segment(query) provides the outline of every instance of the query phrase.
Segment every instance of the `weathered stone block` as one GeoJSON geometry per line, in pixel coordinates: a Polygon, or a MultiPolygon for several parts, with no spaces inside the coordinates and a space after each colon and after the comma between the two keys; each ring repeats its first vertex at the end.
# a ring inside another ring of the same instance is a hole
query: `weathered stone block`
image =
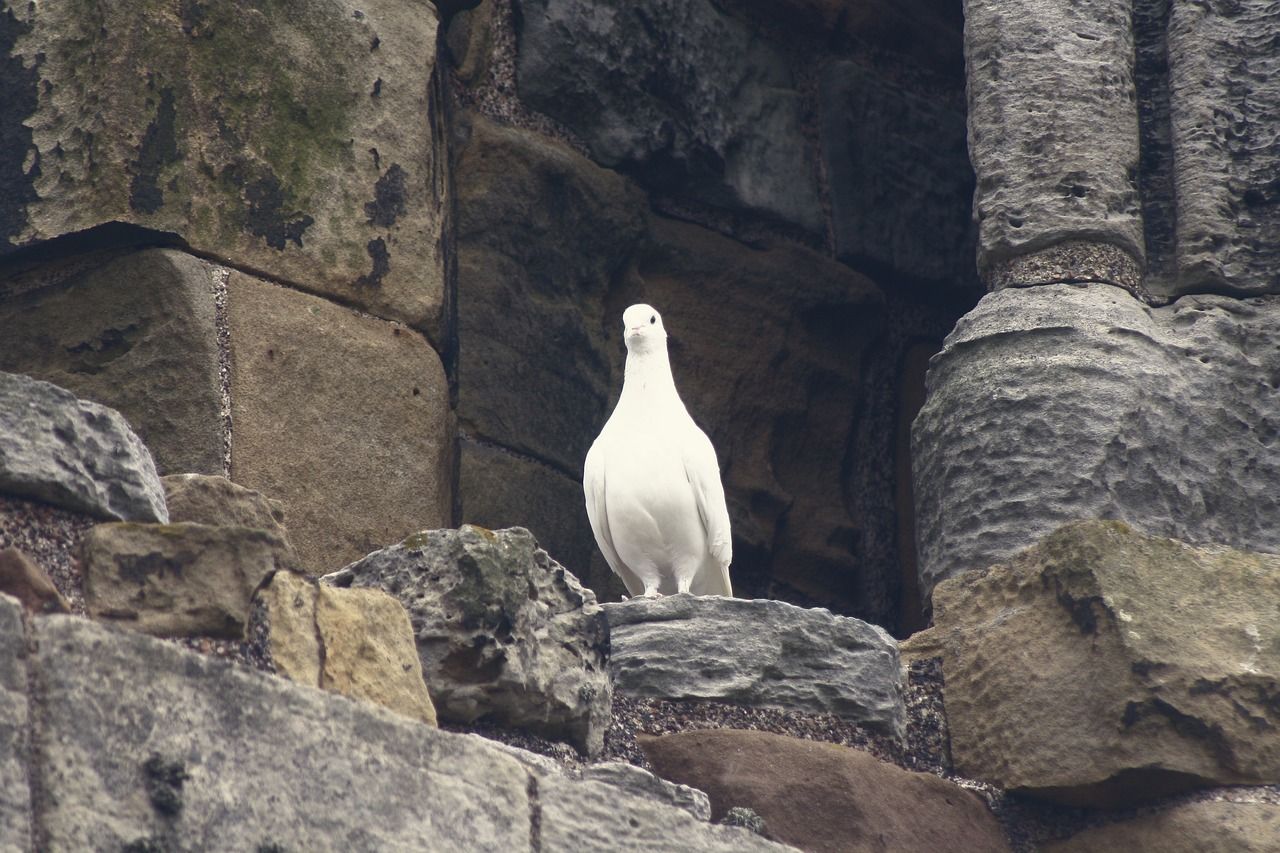
{"type": "Polygon", "coordinates": [[[213,474],[223,471],[224,442],[212,277],[207,264],[185,253],[169,250],[148,250],[111,259],[48,287],[32,290],[0,303],[0,369],[21,373],[62,386],[79,396],[114,408],[126,417],[151,452],[160,472],[192,471],[213,474]]]}
{"type": "Polygon", "coordinates": [[[67,617],[46,617],[35,624],[42,722],[34,748],[43,798],[36,816],[37,831],[51,850],[118,851],[133,843],[140,849],[179,849],[214,838],[218,848],[233,850],[421,850],[425,839],[440,850],[529,850],[531,827],[528,774],[519,763],[475,739],[440,732],[386,711],[182,650],[174,645],[67,617]]]}
{"type": "MultiPolygon", "coordinates": [[[[1139,139],[1133,70],[1132,0],[1015,0],[966,0],[965,35],[969,101],[969,149],[977,180],[974,209],[979,229],[978,265],[990,285],[1003,286],[1002,264],[1070,240],[1115,246],[1126,254],[1125,277],[1134,277],[1144,256],[1143,228],[1137,186],[1139,139]]],[[[1106,280],[1111,260],[1099,265],[1049,264],[1045,280],[1022,282],[1106,280]]],[[[1091,261],[1086,253],[1075,260],[1091,261]]]]}
{"type": "Polygon", "coordinates": [[[28,752],[29,713],[27,659],[28,655],[22,620],[22,605],[15,599],[0,593],[0,837],[15,850],[23,850],[30,841],[31,812],[28,752]]]}
{"type": "Polygon", "coordinates": [[[373,702],[434,727],[437,719],[423,676],[408,615],[396,599],[376,589],[344,589],[325,586],[290,572],[277,572],[260,595],[266,608],[269,650],[277,672],[295,681],[357,699],[373,702]]]}
{"type": "Polygon", "coordinates": [[[1084,518],[1119,518],[1146,532],[1194,542],[1219,542],[1243,549],[1280,552],[1280,529],[1274,521],[1280,511],[1280,394],[1280,298],[1238,299],[1216,296],[1185,297],[1166,307],[1152,309],[1115,287],[1057,285],[992,293],[960,321],[930,366],[927,401],[913,427],[913,454],[921,587],[925,597],[940,579],[1003,560],[1069,521],[1084,518]]]}
{"type": "Polygon", "coordinates": [[[1219,547],[1194,548],[1175,540],[1143,537],[1121,523],[1096,521],[1069,524],[1005,564],[950,579],[935,589],[933,630],[941,643],[951,750],[957,773],[1005,788],[1067,804],[1115,807],[1195,787],[1280,781],[1280,712],[1275,699],[1280,673],[1280,556],[1248,553],[1219,547]]]}
{"type": "Polygon", "coordinates": [[[232,359],[231,390],[233,419],[232,480],[282,500],[289,509],[290,537],[306,570],[315,574],[356,559],[425,525],[445,525],[452,513],[453,427],[447,384],[439,357],[422,335],[399,325],[356,314],[343,306],[233,272],[227,286],[232,359]]]}
{"type": "Polygon", "coordinates": [[[109,519],[167,522],[163,490],[149,451],[117,411],[82,399],[55,385],[14,374],[0,372],[0,493],[28,497],[109,519]]]}
{"type": "Polygon", "coordinates": [[[176,474],[162,478],[171,522],[188,522],[207,525],[248,527],[268,531],[287,541],[287,532],[284,525],[284,510],[281,502],[267,497],[257,491],[243,487],[222,477],[196,474],[176,474]]]}
{"type": "Polygon", "coordinates": [[[879,627],[820,609],[804,609],[778,601],[678,595],[603,605],[609,628],[610,670],[616,691],[631,697],[721,701],[835,715],[902,739],[905,729],[902,669],[895,641],[879,627]]]}
{"type": "Polygon", "coordinates": [[[159,636],[218,636],[236,640],[243,637],[253,593],[272,571],[290,566],[293,557],[285,542],[268,531],[241,527],[218,527],[188,523],[161,525],[116,523],[95,526],[84,539],[83,549],[84,593],[87,610],[95,618],[159,636]]]}
{"type": "Polygon", "coordinates": [[[746,24],[725,14],[709,1],[646,0],[642,3],[581,0],[520,0],[518,87],[524,101],[564,123],[584,140],[596,162],[640,175],[641,180],[661,191],[691,192],[710,204],[757,211],[818,232],[825,224],[817,187],[815,159],[803,135],[803,101],[783,56],[746,24]]]}
{"type": "Polygon", "coordinates": [[[458,530],[426,530],[322,579],[337,586],[378,587],[396,596],[409,612],[426,681],[441,719],[467,723],[482,719],[501,725],[525,728],[573,743],[579,750],[592,756],[600,751],[609,720],[612,691],[606,667],[607,645],[603,616],[593,594],[537,546],[529,531],[518,528],[494,531],[467,525],[458,530]]]}
{"type": "Polygon", "coordinates": [[[1168,23],[1169,90],[1176,211],[1178,277],[1174,294],[1211,290],[1243,294],[1280,293],[1280,182],[1280,49],[1280,16],[1268,1],[1214,2],[1171,2],[1168,23]]]}
{"type": "Polygon", "coordinates": [[[7,45],[16,60],[3,116],[6,157],[0,164],[0,253],[108,223],[126,223],[177,235],[195,249],[437,333],[444,301],[440,242],[446,182],[438,87],[434,72],[437,15],[427,2],[311,0],[285,5],[262,1],[242,6],[161,0],[122,4],[87,1],[49,4],[8,2],[2,13],[7,45]]]}
{"type": "Polygon", "coordinates": [[[749,808],[763,818],[766,837],[812,852],[954,850],[969,853],[1007,853],[1009,847],[998,822],[978,796],[932,774],[907,772],[856,749],[755,731],[714,730],[644,738],[640,742],[647,758],[664,777],[705,789],[711,798],[713,818],[721,821],[732,806],[749,808]]]}

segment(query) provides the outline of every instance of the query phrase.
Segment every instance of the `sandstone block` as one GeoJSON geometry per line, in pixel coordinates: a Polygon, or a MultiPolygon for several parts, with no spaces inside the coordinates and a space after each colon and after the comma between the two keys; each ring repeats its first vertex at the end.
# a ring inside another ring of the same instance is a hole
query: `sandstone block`
{"type": "Polygon", "coordinates": [[[407,614],[398,601],[380,590],[332,588],[289,572],[278,572],[261,594],[267,610],[268,644],[277,671],[293,680],[356,699],[370,701],[432,726],[436,725],[436,714],[427,690],[407,614]]]}
{"type": "Polygon", "coordinates": [[[84,597],[91,617],[159,636],[216,636],[239,640],[243,636],[254,591],[272,571],[289,566],[292,556],[283,540],[264,530],[236,527],[217,527],[188,523],[161,525],[115,523],[95,526],[83,542],[84,597]]]}
{"type": "Polygon", "coordinates": [[[1280,615],[1273,604],[1280,595],[1280,556],[1247,553],[1220,547],[1195,548],[1175,540],[1142,536],[1121,523],[1094,521],[1067,525],[1007,563],[948,580],[935,590],[934,629],[943,645],[943,676],[952,755],[958,773],[1012,790],[1071,805],[1113,806],[1139,802],[1194,787],[1280,781],[1280,714],[1273,697],[1280,670],[1280,615]]]}
{"type": "Polygon", "coordinates": [[[19,59],[1,120],[7,158],[1,165],[0,254],[105,224],[124,223],[176,235],[198,250],[438,334],[443,300],[441,233],[445,203],[446,169],[435,58],[437,16],[432,3],[305,0],[285,7],[261,2],[245,8],[171,0],[151,0],[134,4],[8,4],[13,54],[19,59]]]}
{"type": "Polygon", "coordinates": [[[231,393],[234,425],[232,480],[282,500],[289,510],[290,537],[304,566],[313,574],[347,563],[426,525],[446,524],[452,513],[453,428],[447,384],[439,357],[421,335],[401,326],[361,315],[324,300],[233,272],[227,286],[232,358],[231,393]]]}
{"type": "Polygon", "coordinates": [[[609,718],[612,692],[606,667],[607,643],[601,612],[593,594],[544,552],[526,530],[515,528],[496,532],[467,525],[458,530],[427,530],[323,578],[336,586],[378,587],[398,598],[410,614],[425,677],[440,719],[466,723],[481,719],[501,725],[524,728],[573,743],[580,751],[592,755],[600,751],[609,718]]]}
{"type": "Polygon", "coordinates": [[[708,791],[714,819],[721,820],[734,807],[747,807],[763,818],[766,837],[809,851],[838,853],[941,850],[996,853],[1010,849],[998,822],[978,796],[931,774],[907,772],[856,749],[761,732],[734,730],[708,730],[641,739],[644,754],[662,776],[708,791]]]}
{"type": "Polygon", "coordinates": [[[246,488],[221,477],[196,474],[175,474],[161,478],[172,523],[187,522],[207,525],[247,527],[266,530],[283,539],[288,538],[284,523],[284,510],[281,502],[267,497],[254,490],[246,488]]]}
{"type": "Polygon", "coordinates": [[[913,454],[921,585],[925,596],[940,579],[1004,560],[1069,521],[1084,518],[1118,518],[1145,532],[1194,542],[1217,542],[1248,550],[1280,552],[1280,528],[1273,522],[1280,510],[1280,395],[1273,393],[1280,371],[1280,298],[1185,297],[1166,307],[1150,308],[1121,290],[1101,284],[1079,287],[1058,285],[991,293],[960,321],[929,368],[927,401],[913,427],[913,454]]]}
{"type": "Polygon", "coordinates": [[[631,697],[718,701],[832,714],[901,739],[904,735],[903,675],[896,643],[879,627],[819,609],[808,610],[778,601],[678,595],[603,605],[609,626],[610,670],[616,691],[631,697]]]}
{"type": "Polygon", "coordinates": [[[52,286],[33,290],[0,302],[0,369],[26,374],[59,385],[81,397],[115,408],[126,418],[151,451],[158,469],[162,472],[197,471],[209,474],[222,473],[224,443],[213,288],[210,270],[207,264],[180,251],[153,249],[117,257],[73,275],[52,286]]]}
{"type": "Polygon", "coordinates": [[[21,375],[0,373],[0,492],[31,498],[108,519],[167,522],[163,491],[150,452],[116,410],[78,398],[65,389],[21,375]]]}

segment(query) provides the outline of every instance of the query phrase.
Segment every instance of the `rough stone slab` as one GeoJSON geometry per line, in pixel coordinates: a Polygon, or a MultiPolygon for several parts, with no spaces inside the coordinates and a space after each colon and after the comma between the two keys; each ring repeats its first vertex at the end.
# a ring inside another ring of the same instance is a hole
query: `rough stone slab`
{"type": "Polygon", "coordinates": [[[916,278],[971,288],[977,284],[975,267],[976,231],[971,215],[974,179],[968,156],[963,87],[948,94],[916,92],[860,64],[846,61],[829,64],[820,79],[823,155],[830,191],[836,256],[855,263],[868,263],[916,278]]]}
{"type": "Polygon", "coordinates": [[[681,186],[711,204],[760,212],[817,232],[824,226],[815,159],[803,135],[804,105],[783,56],[747,25],[723,13],[710,0],[608,0],[521,0],[518,70],[519,93],[526,103],[562,122],[581,137],[598,163],[639,175],[640,179],[663,192],[681,186]]]}
{"type": "Polygon", "coordinates": [[[156,248],[112,259],[55,284],[0,303],[0,370],[25,374],[64,387],[79,396],[119,410],[146,444],[160,472],[222,473],[224,442],[213,287],[209,265],[185,253],[156,248]]]}
{"type": "Polygon", "coordinates": [[[22,618],[22,606],[16,599],[0,593],[0,842],[6,850],[24,850],[29,843],[31,828],[30,780],[27,761],[29,721],[27,650],[22,618]]]}
{"type": "MultiPolygon", "coordinates": [[[[1133,72],[1132,0],[967,0],[965,4],[965,46],[969,100],[969,149],[977,180],[974,209],[979,229],[978,266],[985,278],[996,263],[1069,240],[1113,244],[1139,261],[1144,257],[1143,228],[1136,181],[1139,153],[1137,109],[1133,72]]],[[[1066,270],[1071,280],[1086,280],[1093,270],[1066,270]]]]}
{"type": "Polygon", "coordinates": [[[271,845],[287,850],[336,851],[356,850],[421,851],[426,838],[435,849],[467,851],[528,851],[530,830],[527,771],[517,762],[471,739],[444,733],[380,709],[181,650],[170,644],[68,617],[46,617],[36,625],[42,724],[36,748],[45,796],[35,822],[48,850],[117,851],[142,839],[172,849],[258,850],[271,845]]]}
{"type": "Polygon", "coordinates": [[[1169,88],[1176,211],[1178,279],[1174,294],[1211,290],[1241,294],[1280,293],[1280,179],[1280,16],[1269,0],[1186,2],[1172,2],[1168,25],[1169,88]]]}
{"type": "Polygon", "coordinates": [[[723,820],[732,807],[747,807],[763,818],[765,836],[816,853],[949,850],[970,853],[1008,853],[1009,847],[998,822],[978,796],[934,775],[905,771],[860,750],[763,732],[735,730],[690,731],[661,737],[642,737],[640,743],[649,761],[664,777],[704,788],[710,794],[713,818],[723,820]]]}
{"type": "Polygon", "coordinates": [[[957,773],[1004,788],[1071,805],[1111,807],[1146,801],[1190,788],[1232,784],[1280,783],[1280,710],[1274,698],[1280,675],[1280,609],[1280,556],[1235,551],[1218,546],[1194,548],[1176,540],[1142,536],[1119,522],[1091,521],[1067,525],[1007,563],[948,580],[935,589],[933,630],[941,641],[951,752],[957,773]]]}
{"type": "Polygon", "coordinates": [[[606,298],[622,279],[629,258],[642,237],[647,200],[635,186],[562,144],[523,130],[498,126],[479,116],[465,116],[457,122],[458,248],[458,418],[466,434],[518,451],[579,479],[584,457],[605,418],[612,388],[609,355],[618,343],[601,322],[606,298]]]}
{"type": "Polygon", "coordinates": [[[1190,803],[1160,812],[1085,830],[1066,840],[1041,843],[1038,849],[1044,853],[1113,853],[1118,850],[1136,853],[1269,853],[1280,848],[1280,807],[1269,803],[1244,803],[1221,800],[1190,803]]]}
{"type": "Polygon", "coordinates": [[[65,389],[21,375],[0,373],[0,492],[39,500],[69,509],[83,511],[102,518],[142,522],[168,520],[163,491],[150,453],[118,411],[79,398],[65,389]]]}
{"type": "Polygon", "coordinates": [[[449,523],[452,511],[453,425],[447,384],[440,358],[422,336],[402,326],[361,315],[327,301],[233,272],[227,285],[232,362],[231,391],[234,426],[232,480],[281,500],[288,508],[291,540],[306,570],[317,574],[343,565],[421,528],[449,523]]]}
{"type": "Polygon", "coordinates": [[[334,586],[377,587],[397,597],[409,612],[426,681],[440,719],[468,723],[481,719],[499,725],[527,729],[572,743],[579,751],[593,756],[602,749],[604,732],[609,723],[612,691],[606,665],[608,645],[602,615],[593,593],[543,551],[527,530],[518,528],[496,531],[465,525],[461,529],[424,531],[323,578],[334,586]]]}
{"type": "Polygon", "coordinates": [[[1056,286],[1001,291],[987,296],[960,321],[929,368],[927,402],[913,425],[913,454],[921,585],[924,596],[942,578],[1004,560],[1070,520],[1117,517],[1146,532],[1194,542],[1217,542],[1248,550],[1280,552],[1280,490],[1280,394],[1280,299],[1265,297],[1241,300],[1217,296],[1185,297],[1166,307],[1150,308],[1114,286],[1056,286]]]}
{"type": "Polygon", "coordinates": [[[311,0],[284,5],[261,3],[245,9],[218,4],[154,0],[128,4],[30,4],[7,0],[6,30],[18,61],[0,122],[8,150],[0,168],[0,253],[108,223],[125,223],[178,235],[196,250],[438,333],[444,281],[440,238],[445,208],[446,165],[435,64],[437,15],[431,2],[311,0]]]}
{"type": "Polygon", "coordinates": [[[609,629],[610,670],[616,690],[630,697],[719,701],[831,714],[902,739],[905,725],[903,674],[895,641],[879,627],[852,618],[836,616],[823,609],[805,609],[778,601],[675,595],[648,600],[641,598],[604,606],[609,629]]]}
{"type": "Polygon", "coordinates": [[[292,555],[283,541],[267,531],[235,527],[217,527],[188,523],[161,525],[117,523],[94,526],[84,539],[82,559],[86,608],[92,617],[158,636],[215,636],[241,640],[255,590],[271,572],[289,566],[292,555]]]}

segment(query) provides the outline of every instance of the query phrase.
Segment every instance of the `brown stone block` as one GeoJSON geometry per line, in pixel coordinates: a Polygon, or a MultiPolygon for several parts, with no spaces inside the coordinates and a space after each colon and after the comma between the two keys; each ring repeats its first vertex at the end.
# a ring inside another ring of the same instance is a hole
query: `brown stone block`
{"type": "Polygon", "coordinates": [[[290,536],[305,568],[313,574],[333,570],[419,529],[447,526],[451,519],[454,441],[447,383],[439,357],[421,335],[400,325],[365,316],[324,300],[234,272],[228,283],[228,311],[232,356],[231,391],[233,422],[232,480],[282,500],[288,511],[290,536]]]}

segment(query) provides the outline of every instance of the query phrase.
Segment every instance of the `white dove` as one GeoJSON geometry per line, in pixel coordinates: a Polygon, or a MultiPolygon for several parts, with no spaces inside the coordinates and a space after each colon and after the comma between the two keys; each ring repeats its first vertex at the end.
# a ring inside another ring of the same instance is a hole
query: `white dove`
{"type": "Polygon", "coordinates": [[[651,598],[672,592],[732,596],[728,570],[732,557],[730,525],[716,454],[712,443],[692,419],[676,391],[667,350],[667,336],[659,312],[646,304],[631,305],[622,315],[627,353],[623,389],[617,405],[585,459],[584,488],[588,517],[597,543],[613,571],[622,578],[630,594],[651,598]]]}

